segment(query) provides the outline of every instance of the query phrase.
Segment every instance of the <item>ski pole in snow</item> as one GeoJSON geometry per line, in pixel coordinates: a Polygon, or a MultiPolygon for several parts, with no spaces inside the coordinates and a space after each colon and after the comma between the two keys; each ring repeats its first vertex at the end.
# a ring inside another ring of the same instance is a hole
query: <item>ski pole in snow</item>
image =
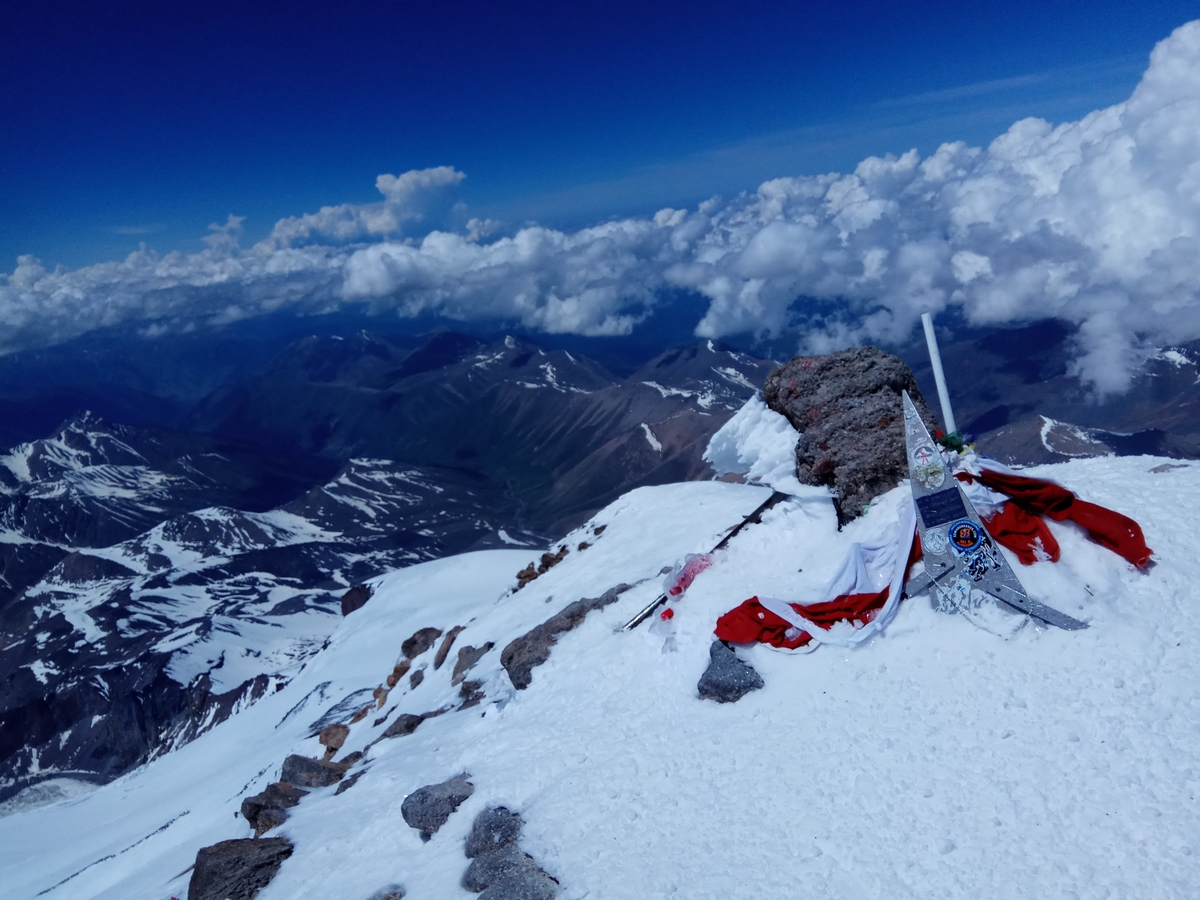
{"type": "MultiPolygon", "coordinates": [[[[771,496],[729,532],[709,553],[715,553],[725,548],[732,539],[743,529],[748,525],[760,522],[762,515],[787,497],[785,493],[774,490],[771,496]]],[[[648,618],[657,609],[670,599],[669,593],[663,593],[655,600],[622,626],[621,631],[629,631],[636,627],[648,618]]]]}
{"type": "Polygon", "coordinates": [[[947,435],[953,434],[958,431],[949,398],[943,367],[930,313],[923,313],[921,317],[924,329],[929,354],[937,389],[947,435]]]}

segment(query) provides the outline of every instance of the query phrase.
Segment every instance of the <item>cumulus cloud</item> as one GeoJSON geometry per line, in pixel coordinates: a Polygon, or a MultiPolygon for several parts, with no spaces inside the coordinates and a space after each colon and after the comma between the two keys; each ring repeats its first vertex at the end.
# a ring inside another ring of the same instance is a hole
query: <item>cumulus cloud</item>
{"type": "Polygon", "coordinates": [[[270,235],[261,243],[261,249],[268,251],[324,241],[344,244],[394,236],[413,228],[426,232],[434,228],[451,226],[453,213],[462,209],[457,201],[457,188],[466,175],[450,167],[443,166],[422,170],[411,170],[400,175],[382,174],[376,178],[376,188],[384,197],[383,201],[371,204],[346,204],[322,207],[317,213],[285,218],[276,223],[270,235]]]}
{"type": "Polygon", "coordinates": [[[1004,324],[1056,317],[1076,325],[1077,373],[1101,392],[1120,391],[1153,343],[1200,338],[1200,21],[1183,26],[1156,47],[1141,82],[1127,101],[1057,127],[1039,119],[1022,119],[984,149],[950,142],[923,160],[917,152],[863,160],[852,173],[778,178],[728,202],[710,201],[693,210],[663,210],[649,218],[628,218],[569,233],[533,225],[508,233],[496,223],[467,218],[455,194],[464,174],[448,167],[378,177],[381,202],[338,206],[280,221],[265,241],[241,249],[236,218],[213,230],[205,252],[159,256],[144,248],[121,262],[51,273],[29,256],[0,281],[0,320],[9,349],[57,340],[115,322],[225,321],[287,307],[312,311],[355,302],[407,316],[430,312],[457,319],[516,321],[534,329],[595,335],[627,333],[650,313],[664,289],[694,291],[707,307],[696,333],[709,338],[747,332],[776,336],[811,320],[806,303],[839,312],[802,340],[809,349],[907,338],[921,312],[956,308],[973,324],[1004,324]]]}

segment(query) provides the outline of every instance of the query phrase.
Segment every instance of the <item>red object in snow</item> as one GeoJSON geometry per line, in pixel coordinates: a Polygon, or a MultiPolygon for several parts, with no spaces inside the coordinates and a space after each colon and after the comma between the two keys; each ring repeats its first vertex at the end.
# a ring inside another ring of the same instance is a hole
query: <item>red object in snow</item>
{"type": "Polygon", "coordinates": [[[674,615],[673,609],[667,607],[660,615],[660,620],[666,621],[672,619],[674,615]]]}
{"type": "Polygon", "coordinates": [[[1147,547],[1141,527],[1132,519],[1102,506],[1078,499],[1073,493],[1059,485],[1031,478],[983,469],[978,477],[962,471],[955,477],[967,482],[977,480],[985,486],[1009,497],[1011,501],[988,523],[988,529],[998,542],[1017,553],[1022,562],[1029,564],[1036,560],[1033,541],[1040,537],[1045,552],[1054,560],[1058,560],[1058,545],[1043,522],[1031,522],[1028,517],[1045,516],[1058,521],[1071,520],[1084,529],[1092,540],[1111,550],[1138,567],[1146,567],[1153,552],[1147,547]],[[1009,511],[1014,506],[1028,518],[1009,511]],[[997,531],[993,531],[992,523],[998,519],[997,531]]]}
{"type": "Polygon", "coordinates": [[[683,564],[669,575],[666,593],[673,597],[678,597],[686,591],[698,575],[712,565],[713,559],[711,554],[688,554],[683,564]]]}
{"type": "Polygon", "coordinates": [[[1004,504],[998,512],[983,520],[988,532],[996,541],[1016,554],[1023,565],[1031,565],[1041,559],[1057,562],[1061,555],[1060,546],[1041,516],[1031,514],[1012,501],[1004,504]],[[1043,553],[1039,556],[1038,546],[1043,553]]]}
{"type": "MultiPolygon", "coordinates": [[[[761,605],[756,595],[718,619],[715,632],[718,638],[736,643],[762,642],[786,649],[795,649],[806,645],[812,640],[808,631],[790,639],[786,633],[793,626],[761,605]]],[[[849,620],[854,623],[865,624],[870,621],[887,600],[889,588],[876,593],[841,595],[832,600],[807,606],[788,604],[802,617],[825,629],[842,620],[849,620]]]]}

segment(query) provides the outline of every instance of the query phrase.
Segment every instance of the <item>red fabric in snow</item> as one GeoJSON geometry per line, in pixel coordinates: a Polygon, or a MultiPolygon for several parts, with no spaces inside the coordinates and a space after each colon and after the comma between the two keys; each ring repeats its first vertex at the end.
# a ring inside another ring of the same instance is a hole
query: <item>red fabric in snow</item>
{"type": "MultiPolygon", "coordinates": [[[[762,642],[786,649],[795,649],[806,645],[812,640],[807,631],[790,640],[785,634],[792,626],[761,605],[756,595],[718,619],[715,632],[718,638],[736,643],[762,642]]],[[[807,606],[788,604],[801,616],[826,629],[839,621],[848,619],[861,625],[869,622],[886,601],[890,589],[885,588],[878,593],[842,595],[833,600],[807,606]]]]}
{"type": "Polygon", "coordinates": [[[1094,541],[1106,547],[1137,566],[1144,567],[1149,563],[1152,552],[1146,545],[1144,535],[1138,523],[1130,518],[1101,506],[1080,500],[1066,488],[1045,481],[983,469],[979,477],[960,472],[957,477],[964,481],[979,480],[984,486],[1010,497],[1010,503],[1033,515],[1042,515],[1058,521],[1070,520],[1081,526],[1094,541]]]}
{"type": "Polygon", "coordinates": [[[1022,564],[1030,565],[1042,559],[1058,562],[1061,554],[1059,545],[1042,517],[1031,514],[1014,502],[1007,502],[997,513],[983,520],[988,532],[996,541],[1016,554],[1022,564]],[[1039,545],[1042,553],[1039,557],[1038,551],[1039,545]]]}

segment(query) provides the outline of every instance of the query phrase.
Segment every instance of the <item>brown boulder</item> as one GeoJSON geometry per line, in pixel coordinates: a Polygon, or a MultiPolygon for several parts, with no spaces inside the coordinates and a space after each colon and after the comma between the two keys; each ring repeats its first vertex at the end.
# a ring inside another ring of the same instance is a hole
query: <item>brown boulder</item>
{"type": "Polygon", "coordinates": [[[465,630],[465,626],[455,626],[446,635],[436,654],[434,662],[434,670],[439,669],[444,662],[455,640],[460,633],[465,630]]]}
{"type": "Polygon", "coordinates": [[[409,638],[403,642],[401,649],[404,656],[411,660],[430,649],[436,640],[443,633],[439,628],[427,627],[418,630],[409,638]]]}
{"type": "Polygon", "coordinates": [[[871,346],[840,351],[826,356],[796,357],[769,374],[763,387],[767,406],[785,416],[800,434],[796,449],[796,476],[803,484],[828,486],[834,491],[841,525],[859,516],[870,501],[891,489],[908,476],[901,392],[907,391],[931,432],[937,426],[925,403],[909,367],[899,357],[871,346]]]}
{"type": "Polygon", "coordinates": [[[346,616],[365,605],[372,595],[372,589],[368,586],[361,583],[350,588],[341,598],[341,615],[346,616]]]}

